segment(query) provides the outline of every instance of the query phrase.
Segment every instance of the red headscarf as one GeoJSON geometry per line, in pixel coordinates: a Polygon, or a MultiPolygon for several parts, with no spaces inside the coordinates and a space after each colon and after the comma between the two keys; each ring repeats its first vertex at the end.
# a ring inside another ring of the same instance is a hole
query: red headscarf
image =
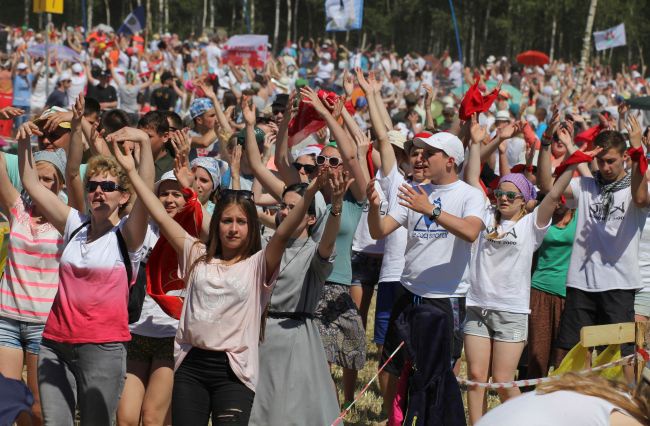
{"type": "MultiPolygon", "coordinates": [[[[167,314],[179,320],[183,305],[183,298],[166,294],[170,291],[184,289],[186,284],[178,275],[178,259],[175,250],[167,241],[165,237],[161,235],[152,252],[146,265],[147,287],[147,292],[160,306],[167,314]]],[[[189,189],[183,189],[183,194],[187,200],[184,208],[173,217],[190,235],[195,237],[199,235],[199,231],[202,223],[203,217],[202,209],[196,193],[189,189]]]]}

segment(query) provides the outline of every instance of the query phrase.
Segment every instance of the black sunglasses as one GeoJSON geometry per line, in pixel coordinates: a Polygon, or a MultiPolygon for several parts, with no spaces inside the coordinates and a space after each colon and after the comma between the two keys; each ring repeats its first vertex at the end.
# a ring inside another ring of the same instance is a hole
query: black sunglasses
{"type": "Polygon", "coordinates": [[[317,167],[315,165],[303,164],[294,161],[293,166],[294,168],[299,171],[303,168],[307,174],[311,174],[315,171],[317,167]]]}
{"type": "Polygon", "coordinates": [[[320,165],[324,165],[327,162],[330,167],[337,167],[342,163],[342,159],[338,157],[329,157],[321,155],[316,156],[316,164],[320,166],[320,165]]]}
{"type": "Polygon", "coordinates": [[[102,192],[107,193],[117,191],[125,191],[125,189],[120,186],[115,182],[109,181],[88,181],[86,184],[86,188],[87,192],[91,193],[95,192],[98,187],[101,187],[102,192]]]}
{"type": "Polygon", "coordinates": [[[222,199],[226,197],[240,198],[253,201],[254,195],[252,191],[248,190],[222,189],[219,193],[219,199],[222,199]]]}

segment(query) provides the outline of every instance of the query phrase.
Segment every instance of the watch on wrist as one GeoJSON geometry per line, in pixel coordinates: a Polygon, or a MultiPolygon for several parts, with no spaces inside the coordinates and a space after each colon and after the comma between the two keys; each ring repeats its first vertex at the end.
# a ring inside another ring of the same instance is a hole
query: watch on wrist
{"type": "Polygon", "coordinates": [[[434,207],[430,216],[429,217],[430,220],[435,221],[440,216],[441,212],[441,208],[438,206],[434,206],[434,207]]]}

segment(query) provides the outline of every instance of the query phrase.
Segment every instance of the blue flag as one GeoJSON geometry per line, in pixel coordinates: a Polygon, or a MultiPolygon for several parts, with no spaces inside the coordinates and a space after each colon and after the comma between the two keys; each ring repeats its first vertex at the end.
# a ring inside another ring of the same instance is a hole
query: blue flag
{"type": "Polygon", "coordinates": [[[119,34],[135,34],[141,31],[145,28],[145,6],[139,6],[130,13],[126,18],[124,22],[120,27],[117,32],[119,34]]]}

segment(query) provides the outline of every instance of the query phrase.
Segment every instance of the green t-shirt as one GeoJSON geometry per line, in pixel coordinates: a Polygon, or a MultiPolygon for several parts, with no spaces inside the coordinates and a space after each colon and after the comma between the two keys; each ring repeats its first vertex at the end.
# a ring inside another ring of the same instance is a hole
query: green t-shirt
{"type": "Polygon", "coordinates": [[[554,225],[550,227],[538,251],[538,260],[537,267],[532,278],[532,288],[563,297],[566,297],[566,279],[569,266],[576,228],[577,214],[574,213],[573,218],[565,228],[559,228],[554,225]]]}
{"type": "MultiPolygon", "coordinates": [[[[354,198],[351,192],[347,192],[343,200],[340,227],[339,231],[337,235],[335,248],[336,256],[332,272],[327,279],[327,282],[351,286],[352,278],[351,251],[353,238],[363,210],[363,203],[358,203],[354,198]]],[[[328,215],[329,213],[329,205],[328,207],[328,215]]]]}

